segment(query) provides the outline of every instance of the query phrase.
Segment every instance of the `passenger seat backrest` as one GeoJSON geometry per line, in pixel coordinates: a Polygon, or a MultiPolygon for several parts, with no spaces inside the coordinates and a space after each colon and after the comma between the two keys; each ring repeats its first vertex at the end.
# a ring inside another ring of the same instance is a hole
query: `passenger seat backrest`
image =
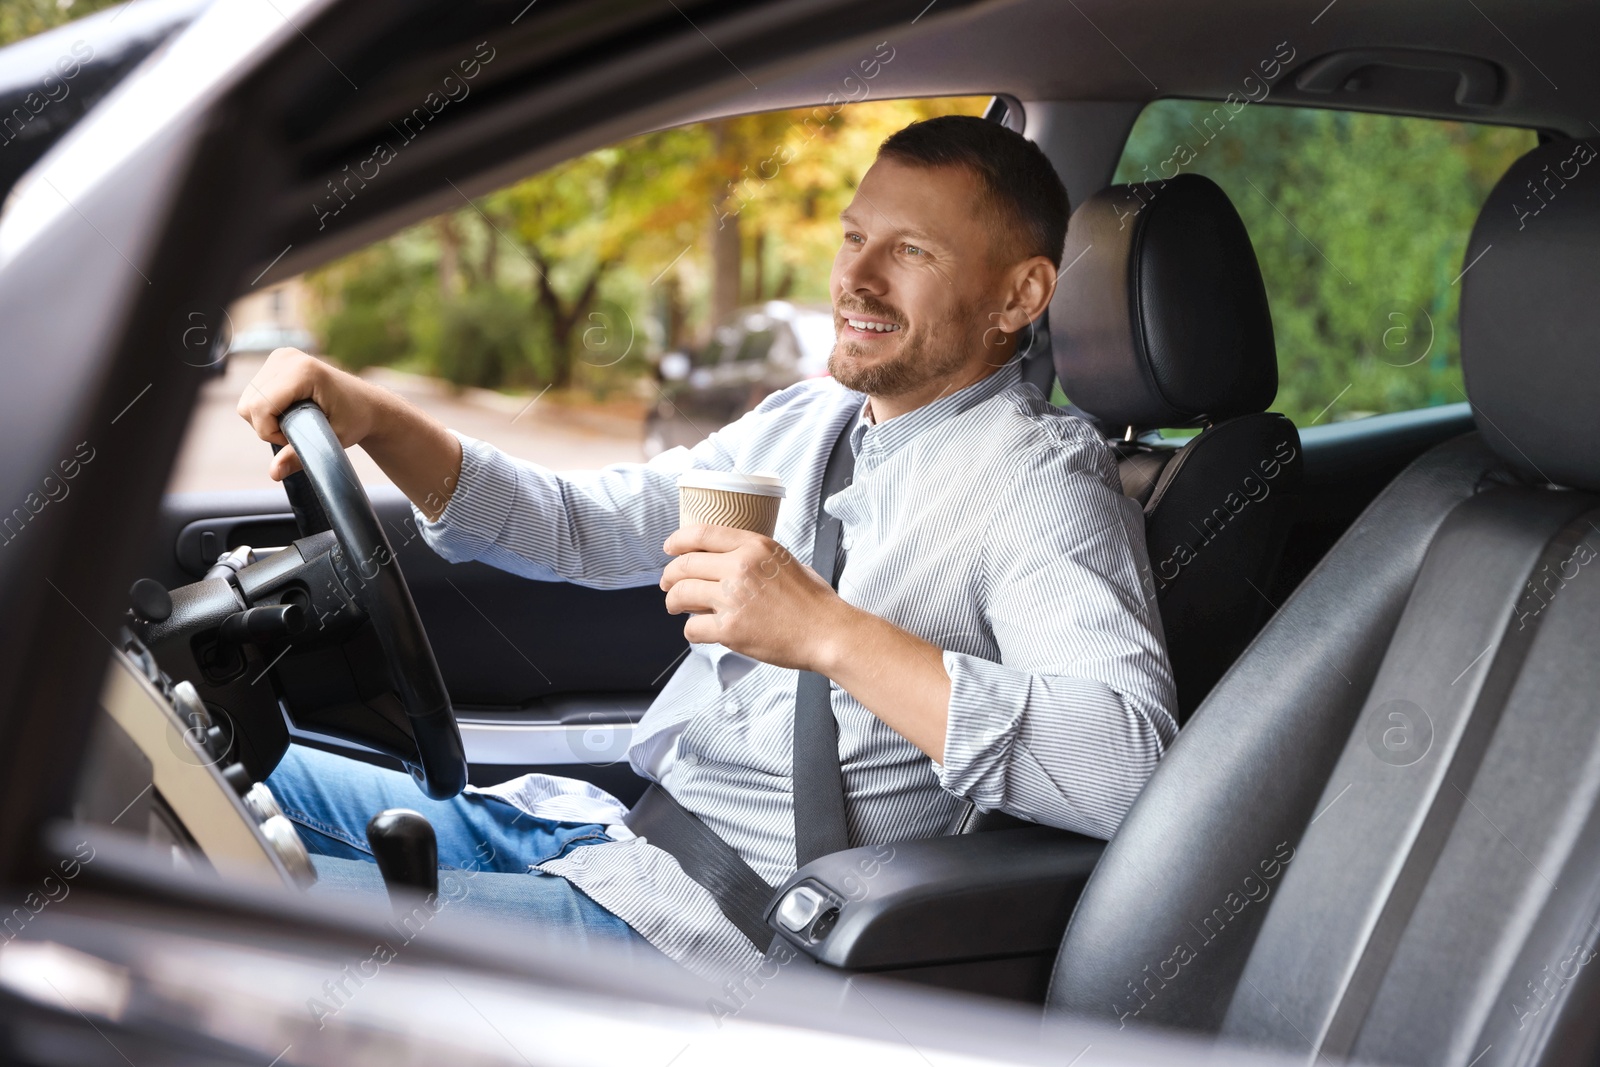
{"type": "Polygon", "coordinates": [[[1582,431],[1599,391],[1600,173],[1580,170],[1599,154],[1593,142],[1543,144],[1518,161],[1490,194],[1468,244],[1461,314],[1462,365],[1479,430],[1430,449],[1379,495],[1316,567],[1202,704],[1128,814],[1078,903],[1059,955],[1049,1003],[1062,1011],[1216,1032],[1226,1038],[1339,1060],[1420,1064],[1594,1063],[1600,1051],[1593,1001],[1600,992],[1600,920],[1600,656],[1600,439],[1582,431]]]}
{"type": "Polygon", "coordinates": [[[1302,468],[1298,434],[1288,418],[1264,411],[1276,395],[1278,380],[1272,325],[1264,286],[1247,232],[1225,193],[1208,178],[1186,174],[1169,181],[1108,187],[1086,200],[1071,217],[1060,280],[1049,313],[1056,371],[1068,399],[1102,426],[1115,428],[1124,493],[1144,506],[1151,585],[1158,601],[1178,691],[1180,722],[1196,707],[1274,609],[1268,595],[1302,468]],[[1202,431],[1186,443],[1164,443],[1148,431],[1199,426],[1202,431]]]}

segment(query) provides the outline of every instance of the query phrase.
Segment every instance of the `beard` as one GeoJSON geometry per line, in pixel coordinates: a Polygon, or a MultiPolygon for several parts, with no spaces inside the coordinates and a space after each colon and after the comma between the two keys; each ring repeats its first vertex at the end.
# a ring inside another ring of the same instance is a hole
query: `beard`
{"type": "MultiPolygon", "coordinates": [[[[913,393],[933,382],[952,377],[971,362],[971,342],[968,338],[976,316],[975,306],[955,303],[936,321],[910,331],[902,324],[898,350],[869,362],[868,345],[841,336],[829,356],[828,372],[846,388],[873,396],[895,397],[913,393]]],[[[903,317],[892,309],[872,301],[855,301],[843,311],[887,319],[903,324],[903,317]]],[[[843,334],[845,314],[836,306],[834,312],[836,333],[843,334]]]]}

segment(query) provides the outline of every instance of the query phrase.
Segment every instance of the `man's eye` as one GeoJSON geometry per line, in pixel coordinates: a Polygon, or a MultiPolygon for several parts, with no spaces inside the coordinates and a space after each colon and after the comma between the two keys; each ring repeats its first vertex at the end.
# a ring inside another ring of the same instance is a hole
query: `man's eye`
{"type": "Polygon", "coordinates": [[[908,254],[920,256],[923,254],[923,250],[918,247],[913,245],[906,245],[905,250],[908,254]]]}
{"type": "Polygon", "coordinates": [[[844,236],[845,241],[850,242],[859,242],[861,239],[859,234],[853,233],[846,233],[844,236]]]}

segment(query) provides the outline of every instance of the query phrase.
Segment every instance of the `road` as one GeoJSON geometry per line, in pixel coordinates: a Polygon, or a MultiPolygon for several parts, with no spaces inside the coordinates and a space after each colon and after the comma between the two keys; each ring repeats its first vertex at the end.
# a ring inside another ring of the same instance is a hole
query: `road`
{"type": "MultiPolygon", "coordinates": [[[[508,397],[473,389],[455,397],[438,381],[373,368],[362,375],[394,390],[464,434],[490,441],[510,454],[559,470],[594,468],[616,462],[641,460],[642,427],[638,422],[609,415],[568,412],[549,403],[508,397]]],[[[172,492],[231,490],[272,487],[274,483],[265,474],[271,451],[236,413],[237,401],[265,358],[259,356],[230,356],[226,375],[207,383],[200,394],[167,491],[172,492]]],[[[360,447],[348,452],[359,476],[367,485],[390,483],[360,447]]]]}

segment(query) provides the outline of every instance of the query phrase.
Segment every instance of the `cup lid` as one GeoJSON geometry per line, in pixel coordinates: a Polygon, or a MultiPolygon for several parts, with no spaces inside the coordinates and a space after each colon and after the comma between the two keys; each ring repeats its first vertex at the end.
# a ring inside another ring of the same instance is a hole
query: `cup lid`
{"type": "Polygon", "coordinates": [[[679,488],[697,488],[775,497],[785,497],[785,492],[780,475],[768,472],[727,472],[697,469],[685,472],[678,477],[677,484],[679,488]]]}

